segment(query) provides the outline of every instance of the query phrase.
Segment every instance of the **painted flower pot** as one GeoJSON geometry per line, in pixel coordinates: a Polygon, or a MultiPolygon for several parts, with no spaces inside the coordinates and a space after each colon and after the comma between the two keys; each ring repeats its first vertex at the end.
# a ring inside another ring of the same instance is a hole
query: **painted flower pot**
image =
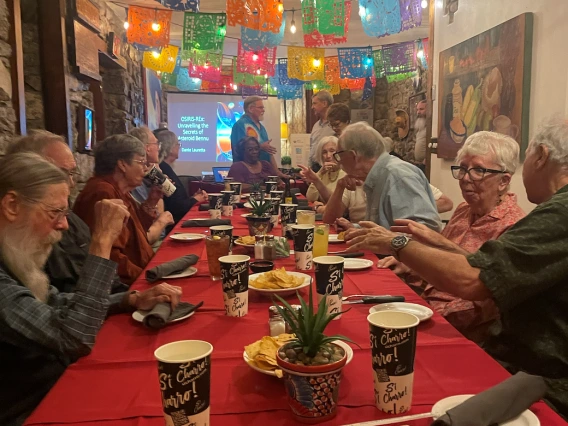
{"type": "Polygon", "coordinates": [[[346,353],[340,360],[330,364],[313,366],[299,365],[285,361],[277,351],[277,364],[283,371],[283,378],[287,393],[288,402],[295,420],[302,423],[314,424],[330,420],[336,416],[342,369],[347,361],[346,353]]]}
{"type": "Polygon", "coordinates": [[[249,231],[249,235],[253,236],[260,235],[265,235],[271,231],[273,226],[271,222],[271,216],[266,217],[250,216],[246,217],[248,223],[249,231]]]}

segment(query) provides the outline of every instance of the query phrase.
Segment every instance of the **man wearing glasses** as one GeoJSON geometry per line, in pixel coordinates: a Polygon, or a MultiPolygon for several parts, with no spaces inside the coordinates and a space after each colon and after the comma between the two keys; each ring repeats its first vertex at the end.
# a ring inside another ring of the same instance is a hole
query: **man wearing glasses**
{"type": "MultiPolygon", "coordinates": [[[[338,180],[337,186],[328,203],[328,208],[335,209],[336,203],[341,202],[344,189],[354,191],[359,186],[363,186],[367,199],[366,220],[381,226],[388,227],[392,226],[395,220],[405,218],[417,221],[436,231],[441,231],[441,223],[434,198],[428,182],[423,173],[415,166],[389,154],[385,149],[385,143],[383,137],[374,129],[363,121],[347,126],[339,139],[338,150],[334,155],[336,160],[348,175],[338,180]]],[[[354,227],[348,221],[339,219],[338,224],[345,228],[354,227]]]]}

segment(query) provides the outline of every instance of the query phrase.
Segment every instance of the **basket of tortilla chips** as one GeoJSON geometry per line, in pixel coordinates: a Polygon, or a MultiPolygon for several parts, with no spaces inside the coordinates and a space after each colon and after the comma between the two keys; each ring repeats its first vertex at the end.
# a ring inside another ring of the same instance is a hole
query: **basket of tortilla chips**
{"type": "Polygon", "coordinates": [[[284,296],[293,294],[300,289],[310,285],[312,279],[309,275],[297,272],[288,272],[283,268],[282,268],[271,271],[249,275],[249,290],[252,290],[262,294],[269,295],[277,294],[280,296],[284,296]]]}
{"type": "Polygon", "coordinates": [[[284,344],[295,337],[293,334],[281,334],[277,337],[265,336],[261,339],[245,347],[243,355],[244,360],[248,363],[251,368],[264,374],[271,375],[281,378],[282,376],[282,371],[278,368],[276,360],[276,351],[284,344]]]}

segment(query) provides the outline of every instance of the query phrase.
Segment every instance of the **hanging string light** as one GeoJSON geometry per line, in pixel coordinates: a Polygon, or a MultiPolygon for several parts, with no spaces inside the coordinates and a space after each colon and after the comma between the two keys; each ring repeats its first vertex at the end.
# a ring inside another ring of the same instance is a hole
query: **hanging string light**
{"type": "Polygon", "coordinates": [[[151,27],[154,32],[158,32],[161,28],[160,24],[158,23],[157,16],[157,9],[155,9],[155,14],[154,21],[151,26],[151,27]]]}
{"type": "Polygon", "coordinates": [[[278,12],[282,13],[284,11],[284,7],[282,1],[279,1],[278,4],[278,12]]]}
{"type": "Polygon", "coordinates": [[[158,50],[153,50],[152,52],[152,56],[157,59],[160,57],[160,52],[156,51],[158,50]]]}
{"type": "Polygon", "coordinates": [[[428,7],[428,1],[426,0],[422,0],[421,5],[422,8],[425,9],[428,7]]]}
{"type": "Polygon", "coordinates": [[[125,20],[123,24],[124,29],[127,30],[129,28],[128,15],[128,8],[125,8],[126,19],[125,20]]]}
{"type": "Polygon", "coordinates": [[[292,9],[292,18],[291,22],[290,31],[292,34],[295,34],[297,30],[294,18],[295,11],[296,10],[292,9]]]}
{"type": "Polygon", "coordinates": [[[417,57],[420,59],[424,58],[424,50],[419,50],[417,53],[417,57]]]}
{"type": "Polygon", "coordinates": [[[252,60],[255,61],[257,61],[259,58],[258,54],[256,53],[255,52],[252,56],[252,60]]]}
{"type": "Polygon", "coordinates": [[[321,64],[321,60],[318,58],[314,58],[313,61],[313,66],[317,68],[319,68],[321,64]]]}

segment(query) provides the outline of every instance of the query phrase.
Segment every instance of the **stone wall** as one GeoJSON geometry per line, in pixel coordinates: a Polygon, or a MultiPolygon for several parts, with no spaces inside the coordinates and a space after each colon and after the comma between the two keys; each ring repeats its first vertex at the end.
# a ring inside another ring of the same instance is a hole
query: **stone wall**
{"type": "Polygon", "coordinates": [[[26,104],[26,116],[27,130],[40,129],[45,129],[45,124],[40,61],[40,48],[38,28],[38,16],[37,1],[33,0],[22,0],[21,6],[22,12],[22,28],[24,71],[24,84],[26,104]]]}
{"type": "Polygon", "coordinates": [[[9,19],[7,6],[5,0],[0,0],[0,153],[4,152],[6,144],[13,138],[16,133],[15,123],[16,117],[12,104],[12,84],[10,66],[11,47],[8,43],[9,27],[9,19]]]}

